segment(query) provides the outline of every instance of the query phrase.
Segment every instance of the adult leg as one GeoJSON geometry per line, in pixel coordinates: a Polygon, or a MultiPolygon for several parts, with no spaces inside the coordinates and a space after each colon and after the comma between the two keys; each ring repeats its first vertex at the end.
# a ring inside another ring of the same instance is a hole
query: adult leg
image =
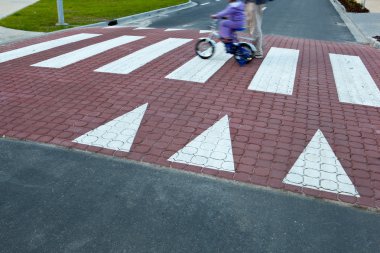
{"type": "Polygon", "coordinates": [[[263,42],[262,25],[263,13],[263,9],[264,5],[256,5],[254,2],[253,7],[253,18],[254,28],[252,36],[255,41],[255,45],[257,50],[255,54],[255,55],[259,57],[263,55],[263,42]]]}
{"type": "Polygon", "coordinates": [[[248,2],[245,7],[246,21],[246,27],[249,34],[253,35],[254,29],[253,9],[254,7],[252,2],[248,2]]]}

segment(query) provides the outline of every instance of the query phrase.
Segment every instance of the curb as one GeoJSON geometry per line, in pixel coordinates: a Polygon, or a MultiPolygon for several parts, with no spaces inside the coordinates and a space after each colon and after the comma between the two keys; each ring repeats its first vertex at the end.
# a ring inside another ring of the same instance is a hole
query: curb
{"type": "MultiPolygon", "coordinates": [[[[122,23],[135,21],[147,19],[153,16],[156,16],[162,14],[166,14],[193,7],[197,5],[197,3],[193,2],[190,0],[186,3],[182,4],[159,9],[143,13],[133,15],[116,19],[118,23],[122,23]]],[[[109,21],[104,21],[98,23],[86,25],[85,26],[75,27],[76,28],[96,27],[99,26],[107,26],[109,21]]]]}
{"type": "Polygon", "coordinates": [[[334,7],[354,37],[358,43],[365,44],[367,44],[371,46],[376,48],[380,48],[380,42],[379,42],[373,38],[369,37],[362,32],[360,28],[356,25],[346,13],[347,13],[345,7],[337,0],[330,0],[331,3],[334,7]]]}

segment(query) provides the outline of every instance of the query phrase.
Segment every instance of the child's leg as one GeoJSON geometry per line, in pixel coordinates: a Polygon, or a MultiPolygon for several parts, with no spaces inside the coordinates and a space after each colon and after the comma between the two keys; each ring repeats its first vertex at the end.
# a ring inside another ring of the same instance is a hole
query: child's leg
{"type": "Polygon", "coordinates": [[[231,40],[233,36],[232,32],[233,22],[229,20],[223,20],[220,24],[219,28],[219,32],[221,37],[226,40],[227,39],[231,40]]]}

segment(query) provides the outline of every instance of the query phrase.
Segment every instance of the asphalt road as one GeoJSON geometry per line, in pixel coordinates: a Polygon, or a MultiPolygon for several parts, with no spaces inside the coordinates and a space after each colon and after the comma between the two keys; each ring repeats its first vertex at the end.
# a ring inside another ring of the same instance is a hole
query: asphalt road
{"type": "MultiPolygon", "coordinates": [[[[264,13],[263,30],[264,34],[268,34],[281,35],[300,38],[335,41],[355,41],[355,39],[339,16],[329,0],[275,0],[267,3],[267,8],[264,13]]],[[[133,25],[140,26],[146,26],[158,28],[169,28],[204,29],[208,29],[211,22],[210,15],[222,10],[226,5],[227,1],[223,0],[197,0],[198,5],[194,7],[166,15],[160,15],[148,20],[133,23],[133,25]]]]}
{"type": "Polygon", "coordinates": [[[31,143],[0,139],[0,252],[166,252],[355,252],[376,253],[380,246],[380,215],[354,208],[350,208],[323,201],[277,191],[268,190],[182,172],[176,170],[166,169],[101,156],[78,151],[72,151],[31,143]]]}

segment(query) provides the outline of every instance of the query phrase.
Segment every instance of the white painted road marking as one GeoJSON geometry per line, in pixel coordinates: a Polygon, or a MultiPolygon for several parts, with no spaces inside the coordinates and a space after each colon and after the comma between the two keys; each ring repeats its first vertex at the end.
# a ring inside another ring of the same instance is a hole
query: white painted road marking
{"type": "Polygon", "coordinates": [[[251,90],[290,95],[292,95],[295,79],[297,65],[299,54],[299,50],[272,47],[265,58],[254,77],[249,86],[248,89],[251,90]]]}
{"type": "Polygon", "coordinates": [[[174,28],[169,28],[164,31],[179,31],[184,30],[186,29],[174,28]]]}
{"type": "Polygon", "coordinates": [[[31,65],[37,67],[57,68],[61,68],[72,64],[93,56],[99,54],[116,47],[138,40],[144,38],[143,36],[123,36],[105,41],[92,45],[70,52],[38,63],[31,65]]]}
{"type": "Polygon", "coordinates": [[[0,63],[8,61],[29,55],[37,53],[44,51],[64,45],[99,36],[102,34],[96,34],[80,33],[82,34],[78,34],[61,38],[40,43],[21,48],[6,52],[0,53],[0,63]]]}
{"type": "Polygon", "coordinates": [[[234,164],[231,141],[230,133],[228,116],[226,115],[212,126],[198,136],[184,147],[169,158],[168,160],[172,162],[182,163],[207,168],[232,172],[235,172],[234,164]]]}
{"type": "Polygon", "coordinates": [[[297,160],[283,181],[283,183],[288,184],[340,194],[359,197],[358,193],[347,174],[328,143],[322,132],[318,130],[297,160]]]}
{"type": "Polygon", "coordinates": [[[83,135],[72,141],[74,142],[92,146],[100,147],[114,150],[118,150],[126,152],[129,152],[140,125],[143,117],[147,108],[148,104],[147,103],[137,108],[132,111],[125,114],[83,135]]]}
{"type": "Polygon", "coordinates": [[[341,102],[349,103],[354,104],[371,106],[380,107],[380,93],[379,89],[370,74],[361,60],[358,56],[354,56],[334,54],[329,54],[332,66],[334,77],[336,83],[339,100],[341,102]]]}
{"type": "Polygon", "coordinates": [[[231,54],[226,54],[223,43],[217,43],[214,56],[206,60],[201,58],[197,56],[180,67],[165,77],[171,79],[204,83],[222,67],[232,56],[231,54]]]}
{"type": "Polygon", "coordinates": [[[154,29],[156,28],[148,27],[138,27],[133,30],[149,30],[154,29]]]}
{"type": "Polygon", "coordinates": [[[113,73],[122,74],[127,74],[131,72],[161,56],[168,52],[181,46],[192,40],[190,39],[170,38],[165,40],[164,40],[142,49],[124,57],[120,59],[110,63],[95,70],[97,72],[113,73]]]}

